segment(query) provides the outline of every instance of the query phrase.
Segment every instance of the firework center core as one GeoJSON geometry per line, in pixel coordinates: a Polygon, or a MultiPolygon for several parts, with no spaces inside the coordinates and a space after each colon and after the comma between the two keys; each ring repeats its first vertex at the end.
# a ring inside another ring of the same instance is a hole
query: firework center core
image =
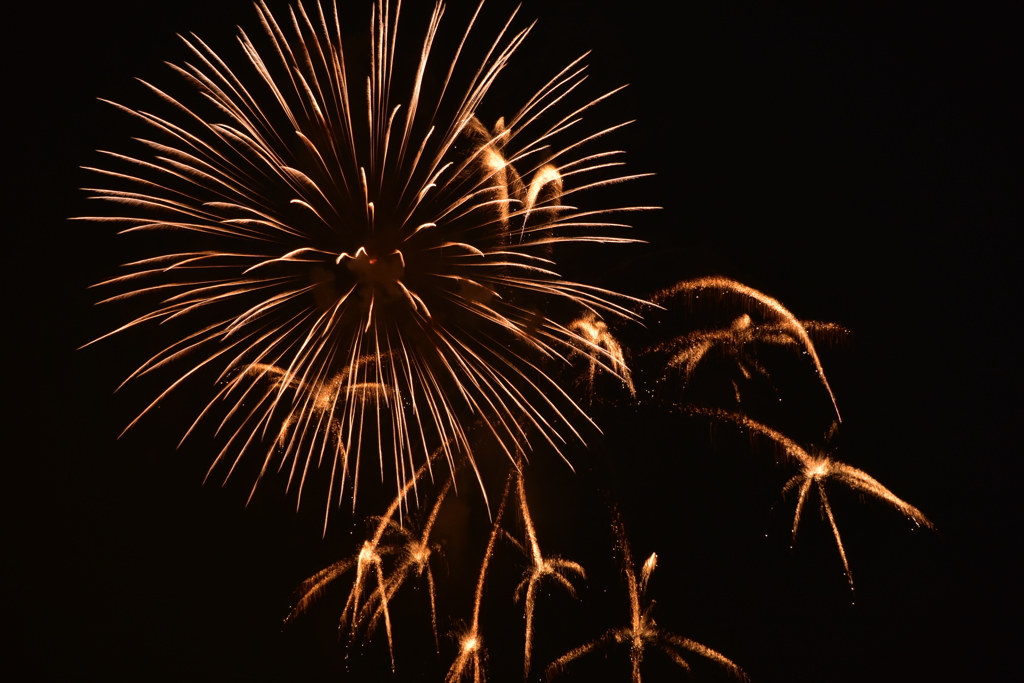
{"type": "Polygon", "coordinates": [[[403,278],[405,269],[405,262],[401,252],[397,250],[381,254],[375,251],[371,254],[365,247],[360,247],[354,256],[343,252],[336,261],[340,264],[344,261],[349,270],[353,272],[361,283],[379,286],[388,290],[403,278]]]}

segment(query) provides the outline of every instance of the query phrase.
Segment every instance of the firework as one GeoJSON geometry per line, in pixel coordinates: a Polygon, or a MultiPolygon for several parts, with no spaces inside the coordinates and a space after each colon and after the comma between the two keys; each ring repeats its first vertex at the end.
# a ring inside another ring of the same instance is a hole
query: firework
{"type": "Polygon", "coordinates": [[[493,555],[496,540],[501,530],[500,525],[504,512],[514,472],[510,471],[492,527],[488,542],[481,565],[478,581],[474,595],[474,602],[471,623],[458,637],[459,651],[446,676],[445,683],[456,683],[472,675],[472,683],[481,683],[485,678],[485,669],[486,651],[483,647],[479,620],[481,603],[487,570],[493,555]]]}
{"type": "Polygon", "coordinates": [[[238,458],[257,446],[271,421],[286,416],[262,471],[267,471],[276,453],[301,485],[310,470],[329,464],[332,474],[327,509],[350,488],[355,499],[363,449],[374,451],[382,473],[391,468],[399,490],[435,443],[443,443],[452,468],[456,452],[472,454],[468,423],[479,421],[511,459],[542,441],[558,450],[586,415],[542,368],[586,348],[593,361],[624,376],[613,349],[577,327],[556,322],[561,314],[633,317],[627,297],[560,277],[554,253],[575,242],[625,243],[607,214],[646,207],[600,207],[582,211],[564,202],[573,195],[637,177],[618,174],[618,151],[595,149],[595,140],[621,126],[573,136],[584,112],[612,93],[571,106],[586,70],[578,59],[553,75],[517,112],[487,128],[475,113],[529,32],[504,26],[476,65],[465,57],[475,14],[439,79],[429,79],[444,7],[436,5],[417,58],[404,56],[399,38],[399,10],[384,2],[373,6],[366,85],[353,75],[359,68],[343,48],[337,9],[295,7],[281,24],[262,2],[256,6],[269,48],[240,33],[244,67],[233,66],[196,37],[184,40],[198,61],[172,68],[198,92],[197,103],[146,84],[172,112],[162,115],[115,105],[148,126],[153,137],[140,140],[147,151],[136,156],[108,152],[114,169],[95,169],[110,185],[89,190],[114,211],[87,219],[117,223],[127,232],[167,232],[167,253],[127,264],[131,272],[101,284],[122,290],[107,300],[151,301],[149,310],[109,334],[168,322],[170,341],[132,374],[129,380],[170,366],[182,368],[139,418],[188,380],[213,374],[222,387],[200,413],[200,418],[223,401],[231,421],[221,423],[238,458]],[[398,65],[416,63],[406,82],[398,65]]]}
{"type": "MultiPolygon", "coordinates": [[[[387,520],[389,531],[399,536],[403,544],[398,552],[400,559],[397,565],[388,578],[386,584],[379,586],[374,595],[378,605],[368,625],[367,631],[371,633],[382,615],[387,618],[387,605],[412,572],[419,578],[426,574],[431,610],[431,623],[436,649],[440,650],[437,629],[436,594],[434,577],[430,565],[430,560],[441,547],[431,540],[431,533],[441,507],[453,484],[453,480],[449,479],[438,494],[437,498],[418,534],[413,530],[391,519],[387,520]]],[[[364,610],[371,608],[369,603],[364,610]]]]}
{"type": "MultiPolygon", "coordinates": [[[[736,365],[745,380],[751,380],[755,374],[770,380],[769,372],[752,353],[758,344],[792,347],[805,346],[790,322],[755,323],[749,314],[743,313],[734,320],[727,329],[699,330],[651,347],[650,352],[664,351],[671,354],[666,366],[681,371],[685,382],[689,381],[696,367],[716,349],[736,365]]],[[[846,334],[847,330],[839,325],[814,321],[799,321],[800,326],[810,335],[833,335],[846,334]]],[[[733,386],[737,402],[741,400],[739,385],[733,380],[733,386]]]]}
{"type": "MultiPolygon", "coordinates": [[[[899,498],[867,473],[832,458],[831,453],[824,449],[813,449],[809,451],[779,432],[742,415],[722,411],[694,408],[694,412],[706,414],[738,424],[770,439],[781,448],[786,455],[797,461],[801,470],[784,485],[783,495],[798,488],[798,497],[792,529],[792,539],[794,543],[804,507],[812,486],[817,490],[823,514],[828,518],[851,590],[854,584],[845,550],[826,490],[826,483],[834,481],[862,494],[866,494],[885,502],[898,510],[918,525],[935,530],[934,526],[920,510],[899,498]]],[[[838,426],[834,423],[825,442],[830,441],[838,426]]]]}
{"type": "Polygon", "coordinates": [[[588,367],[585,377],[588,399],[592,400],[595,380],[598,370],[609,373],[618,378],[635,399],[636,393],[630,371],[626,363],[623,350],[616,338],[611,334],[606,323],[591,312],[569,324],[568,329],[579,335],[585,341],[585,345],[577,352],[587,359],[588,367]]]}
{"type": "Polygon", "coordinates": [[[574,573],[583,578],[587,578],[584,569],[577,563],[557,557],[544,557],[541,552],[536,533],[526,500],[524,481],[521,470],[517,480],[517,491],[520,510],[526,530],[529,550],[510,536],[508,537],[530,558],[531,563],[516,591],[516,600],[521,599],[525,591],[525,622],[524,678],[528,676],[531,666],[533,635],[533,619],[537,588],[542,580],[550,578],[558,582],[575,598],[575,588],[565,575],[565,571],[574,573]]]}
{"type": "Polygon", "coordinates": [[[743,681],[748,680],[744,672],[733,662],[716,651],[689,639],[681,637],[658,627],[651,615],[654,605],[653,601],[642,607],[641,601],[645,594],[649,580],[657,564],[657,555],[653,554],[647,559],[641,569],[641,576],[638,582],[624,525],[617,511],[613,511],[612,525],[622,557],[622,571],[626,579],[630,605],[630,622],[627,626],[611,629],[596,640],[570,651],[551,664],[545,672],[549,681],[563,671],[570,662],[591,652],[617,643],[629,645],[633,683],[642,683],[640,668],[646,647],[653,646],[659,648],[675,663],[689,672],[691,665],[682,657],[681,650],[698,654],[713,661],[734,677],[743,681]]]}
{"type": "Polygon", "coordinates": [[[354,567],[356,571],[352,586],[339,620],[340,630],[349,627],[351,639],[355,637],[361,625],[368,621],[371,633],[382,615],[384,619],[392,665],[394,670],[393,640],[388,602],[405,580],[410,570],[415,567],[420,574],[426,569],[431,596],[431,617],[436,640],[436,617],[433,578],[428,562],[433,548],[429,541],[430,532],[440,507],[451,485],[452,479],[444,486],[430,514],[421,538],[417,542],[412,539],[403,547],[383,545],[384,534],[397,528],[408,538],[408,530],[394,522],[394,516],[408,505],[408,497],[418,481],[429,471],[430,466],[444,450],[439,448],[428,458],[405,484],[383,515],[375,518],[377,523],[371,538],[365,541],[356,555],[339,561],[320,571],[304,581],[295,592],[296,603],[284,621],[286,625],[308,609],[321,597],[330,585],[354,567]],[[395,572],[390,578],[386,577],[383,558],[400,552],[404,555],[395,572]],[[376,580],[376,587],[362,604],[367,585],[372,580],[376,580]]]}
{"type": "MultiPolygon", "coordinates": [[[[811,338],[811,333],[831,335],[846,334],[845,328],[831,323],[805,322],[799,320],[777,300],[734,280],[718,277],[707,277],[681,282],[656,294],[651,300],[659,304],[672,297],[682,294],[690,294],[710,290],[739,296],[745,304],[771,320],[756,325],[748,314],[739,315],[728,329],[696,332],[652,347],[651,351],[666,350],[673,354],[668,366],[682,369],[688,380],[694,368],[713,348],[718,347],[734,359],[747,380],[755,373],[767,376],[767,372],[756,360],[745,356],[745,346],[758,342],[789,346],[799,346],[812,359],[818,376],[829,395],[839,419],[839,410],[811,338]]],[[[739,401],[739,389],[733,384],[739,401]]]]}

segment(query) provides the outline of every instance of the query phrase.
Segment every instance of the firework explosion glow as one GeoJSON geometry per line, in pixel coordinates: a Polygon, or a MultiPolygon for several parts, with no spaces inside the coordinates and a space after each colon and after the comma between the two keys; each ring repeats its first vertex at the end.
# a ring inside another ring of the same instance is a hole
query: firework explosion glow
{"type": "MultiPolygon", "coordinates": [[[[304,523],[314,514],[316,554],[295,562],[279,601],[281,638],[314,640],[337,680],[541,681],[758,680],[764,668],[754,654],[729,642],[734,612],[708,627],[678,595],[705,557],[680,540],[712,535],[681,493],[707,486],[705,502],[721,490],[713,477],[685,481],[674,461],[724,460],[737,433],[751,437],[738,451],[779,506],[786,504],[785,529],[769,528],[757,553],[782,545],[792,583],[823,574],[816,586],[851,610],[871,602],[873,565],[858,559],[875,537],[846,517],[849,492],[897,523],[892,509],[931,533],[947,522],[927,500],[865,453],[862,465],[927,510],[932,519],[867,473],[837,459],[836,435],[856,432],[859,413],[832,346],[859,333],[848,317],[813,310],[781,287],[674,266],[629,283],[623,274],[681,258],[630,257],[647,243],[642,220],[675,222],[631,195],[658,181],[626,167],[629,116],[607,119],[623,87],[594,86],[583,57],[555,63],[528,42],[536,31],[514,11],[493,19],[491,8],[404,7],[396,0],[367,3],[368,28],[347,21],[348,8],[320,0],[282,9],[261,0],[254,5],[259,31],[240,27],[234,52],[189,34],[171,84],[142,78],[151,105],[104,101],[139,130],[129,151],[99,151],[105,161],[89,165],[90,229],[130,235],[143,252],[96,286],[105,307],[128,315],[86,344],[87,353],[143,337],[142,362],[122,366],[123,386],[150,388],[123,433],[162,428],[179,416],[172,439],[200,451],[205,480],[243,486],[246,510],[273,502],[304,523]],[[775,462],[750,458],[758,440],[775,448],[775,462]],[[824,525],[807,521],[808,503],[816,497],[824,525]],[[189,412],[160,421],[179,398],[189,412]],[[824,546],[828,563],[798,554],[824,546]],[[808,445],[832,422],[823,446],[808,445]],[[638,564],[630,543],[651,553],[638,564]]],[[[747,508],[721,503],[731,521],[747,508]]],[[[773,601],[786,602],[786,587],[771,586],[773,601]]]]}
{"type": "Polygon", "coordinates": [[[745,364],[740,358],[744,345],[758,342],[772,344],[799,346],[811,358],[820,381],[828,393],[839,419],[839,410],[811,338],[811,332],[837,334],[845,332],[843,328],[835,324],[800,321],[777,300],[761,292],[736,281],[720,277],[708,277],[690,281],[682,281],[652,297],[653,301],[659,303],[681,295],[698,295],[702,292],[716,292],[737,297],[748,307],[770,316],[771,322],[766,325],[753,325],[748,312],[735,319],[727,330],[691,333],[673,341],[652,346],[651,351],[670,350],[673,354],[668,366],[683,369],[687,380],[695,368],[713,346],[724,346],[736,360],[745,378],[750,379],[752,371],[765,375],[769,373],[755,360],[745,364]]]}
{"type": "Polygon", "coordinates": [[[203,414],[222,401],[232,405],[220,427],[229,434],[216,463],[258,447],[269,423],[286,413],[277,443],[266,452],[263,470],[287,467],[301,489],[311,468],[330,468],[327,513],[350,485],[355,499],[364,452],[369,450],[401,489],[433,443],[443,443],[452,468],[456,449],[472,454],[466,421],[476,415],[510,459],[531,448],[538,439],[554,448],[579,435],[572,423],[587,417],[543,367],[583,348],[613,372],[622,367],[611,351],[549,315],[559,308],[630,318],[627,297],[559,276],[554,252],[574,243],[629,243],[607,215],[646,208],[618,206],[580,210],[564,202],[640,176],[618,175],[620,151],[594,151],[596,141],[621,126],[607,127],[578,140],[570,137],[585,112],[613,93],[572,106],[586,69],[577,60],[551,76],[519,111],[487,128],[475,114],[530,30],[501,30],[481,64],[463,64],[460,44],[435,90],[425,80],[445,7],[436,5],[408,91],[400,86],[397,61],[408,59],[399,40],[400,6],[384,3],[373,8],[369,67],[364,100],[342,41],[336,10],[297,6],[282,25],[262,3],[257,8],[270,48],[258,48],[243,31],[239,38],[248,63],[243,74],[197,38],[185,40],[198,62],[172,67],[214,107],[214,120],[154,85],[148,88],[176,110],[174,118],[114,105],[145,123],[156,137],[141,141],[149,155],[108,154],[121,170],[94,169],[113,185],[90,190],[119,213],[86,219],[127,225],[123,232],[161,231],[186,240],[186,246],[127,265],[132,272],[101,284],[128,289],[105,300],[156,299],[155,308],[117,330],[191,319],[193,329],[164,347],[131,375],[138,378],[188,355],[192,363],[140,416],[208,365],[222,386],[203,414]],[[472,68],[467,87],[450,84],[472,68]],[[195,241],[219,246],[196,252],[195,241]]]}

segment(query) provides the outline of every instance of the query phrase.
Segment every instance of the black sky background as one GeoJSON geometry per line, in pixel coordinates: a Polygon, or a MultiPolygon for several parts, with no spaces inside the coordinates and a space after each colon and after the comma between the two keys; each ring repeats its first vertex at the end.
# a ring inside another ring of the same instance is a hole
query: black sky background
{"type": "MultiPolygon", "coordinates": [[[[852,330],[852,340],[820,352],[843,414],[838,457],[865,470],[930,517],[939,533],[924,532],[884,505],[836,492],[834,503],[858,588],[854,605],[827,524],[810,509],[793,550],[787,537],[793,502],[778,498],[787,471],[736,429],[658,407],[634,408],[610,397],[592,410],[604,433],[571,452],[575,476],[550,453],[536,453],[532,467],[539,532],[549,551],[584,563],[590,575],[576,603],[552,589],[538,608],[545,622],[535,656],[542,665],[627,618],[607,521],[609,500],[623,511],[637,563],[657,550],[660,563],[651,587],[659,625],[724,652],[758,681],[865,681],[1004,680],[1016,675],[1018,469],[1021,176],[1019,13],[1010,3],[892,9],[833,4],[815,9],[742,2],[685,2],[671,12],[642,2],[608,9],[599,3],[525,4],[518,24],[541,20],[495,93],[492,117],[511,111],[540,79],[588,49],[591,97],[628,82],[629,88],[587,116],[602,123],[637,120],[609,143],[627,150],[628,170],[657,174],[621,190],[620,201],[663,206],[630,219],[646,245],[610,248],[569,265],[590,282],[643,296],[683,278],[714,274],[736,279],[776,297],[800,318],[835,321],[852,330]]],[[[347,661],[334,639],[330,604],[294,628],[282,630],[290,592],[303,578],[359,546],[363,523],[341,514],[323,541],[316,509],[294,513],[294,498],[272,481],[245,507],[250,480],[201,486],[214,449],[205,442],[175,443],[207,396],[194,386],[119,440],[117,436],[160,387],[144,383],[113,394],[116,385],[158,346],[153,330],[74,350],[129,319],[127,308],[95,308],[92,285],[138,254],[107,226],[65,220],[93,212],[79,189],[97,181],[78,167],[103,163],[96,149],[130,152],[130,122],[96,97],[142,107],[152,101],[134,77],[177,88],[178,80],[162,62],[187,58],[175,34],[194,31],[237,64],[236,24],[260,32],[249,2],[151,2],[22,7],[8,24],[9,135],[8,232],[14,240],[6,299],[12,302],[8,442],[8,624],[17,634],[14,660],[31,678],[363,680],[441,680],[452,655],[451,619],[442,618],[442,658],[433,653],[423,592],[410,591],[396,626],[398,673],[392,678],[380,637],[347,661]]],[[[514,548],[500,545],[484,617],[492,681],[519,680],[520,608],[510,603],[520,566],[514,548]]],[[[820,441],[830,422],[828,401],[807,365],[782,356],[781,402],[760,415],[802,442],[820,441]]],[[[629,680],[624,650],[584,661],[563,680],[629,680]]],[[[452,587],[475,578],[476,548],[466,569],[450,556],[440,612],[468,619],[469,607],[452,587]]],[[[459,499],[472,508],[476,542],[486,538],[486,519],[469,485],[459,499]]],[[[674,680],[680,674],[651,653],[644,680],[674,680]]],[[[623,341],[641,345],[661,328],[623,329],[623,341]]],[[[363,34],[369,4],[352,10],[363,34]]],[[[494,1],[488,15],[500,21],[509,10],[494,1]]],[[[422,26],[410,18],[404,37],[419,37],[422,26]]],[[[368,492],[362,515],[381,509],[368,492]]],[[[444,22],[461,28],[461,6],[444,22]]],[[[717,681],[712,667],[694,672],[717,681]]]]}

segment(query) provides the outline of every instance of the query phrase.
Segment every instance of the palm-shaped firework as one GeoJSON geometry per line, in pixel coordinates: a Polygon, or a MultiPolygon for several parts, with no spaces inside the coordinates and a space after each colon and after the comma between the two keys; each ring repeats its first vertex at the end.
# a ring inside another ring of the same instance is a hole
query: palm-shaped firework
{"type": "Polygon", "coordinates": [[[559,583],[575,598],[575,588],[565,574],[571,572],[582,578],[587,578],[582,566],[575,562],[552,556],[545,557],[541,552],[536,533],[526,500],[524,481],[521,470],[517,479],[517,492],[520,510],[526,530],[528,545],[528,549],[510,536],[507,536],[530,558],[531,563],[516,591],[516,599],[521,599],[525,591],[525,622],[524,678],[529,675],[532,655],[534,610],[537,590],[541,581],[549,578],[559,583]]]}
{"type": "MultiPolygon", "coordinates": [[[[736,366],[745,380],[751,380],[756,374],[768,380],[771,374],[756,357],[755,353],[757,345],[770,345],[801,348],[803,344],[792,324],[785,322],[769,322],[755,323],[749,314],[743,313],[732,321],[728,327],[708,330],[698,330],[663,343],[652,346],[649,350],[653,352],[662,351],[671,354],[666,366],[682,372],[684,381],[688,382],[697,366],[717,351],[736,366]]],[[[825,334],[833,335],[845,333],[846,329],[835,324],[812,321],[800,321],[800,325],[811,336],[825,334]]],[[[732,381],[737,403],[741,401],[741,392],[737,381],[732,381]]]]}
{"type": "Polygon", "coordinates": [[[285,620],[287,624],[306,611],[324,594],[330,585],[354,568],[355,576],[339,621],[339,630],[350,629],[350,638],[354,638],[363,624],[368,624],[367,632],[372,632],[383,615],[392,663],[394,669],[393,639],[388,602],[414,568],[421,574],[426,568],[431,596],[431,617],[436,642],[436,616],[433,577],[428,564],[433,547],[430,542],[430,533],[441,505],[451,485],[451,480],[443,487],[424,527],[424,531],[419,539],[412,539],[405,528],[394,522],[394,517],[408,502],[408,496],[418,481],[428,472],[431,465],[443,452],[439,447],[404,485],[382,516],[375,517],[376,525],[370,538],[362,544],[358,553],[334,563],[305,580],[295,592],[295,603],[285,620]],[[385,535],[396,528],[402,530],[407,542],[402,547],[384,544],[385,535]],[[385,570],[384,557],[397,554],[402,555],[397,569],[389,576],[385,570]],[[369,582],[375,582],[375,588],[368,592],[369,582]]]}
{"type": "MultiPolygon", "coordinates": [[[[741,425],[770,439],[781,448],[786,455],[797,461],[801,471],[784,485],[783,495],[795,489],[799,490],[792,529],[792,537],[794,541],[812,486],[817,490],[823,514],[827,517],[835,539],[851,589],[854,585],[845,550],[827,493],[826,484],[832,482],[842,484],[859,493],[867,494],[892,506],[919,525],[931,529],[936,528],[920,510],[899,498],[875,479],[861,470],[833,459],[829,450],[806,449],[776,430],[739,414],[722,411],[694,408],[694,412],[703,413],[741,425]]],[[[825,442],[830,441],[838,425],[834,423],[825,442]]]]}
{"type": "MultiPolygon", "coordinates": [[[[440,650],[438,641],[435,581],[430,561],[441,546],[431,540],[431,533],[442,505],[452,486],[453,480],[449,479],[439,493],[422,526],[418,533],[391,518],[387,519],[388,531],[400,538],[401,544],[397,550],[399,560],[397,565],[388,576],[386,582],[379,585],[373,596],[376,600],[377,606],[367,628],[368,632],[372,632],[382,615],[387,619],[387,605],[411,574],[421,577],[426,573],[430,603],[432,629],[436,648],[440,650]]],[[[368,603],[364,611],[371,609],[373,603],[368,603]]]]}
{"type": "Polygon", "coordinates": [[[622,556],[622,571],[625,576],[630,604],[630,621],[628,625],[611,629],[597,639],[565,654],[550,665],[545,672],[549,680],[563,671],[570,662],[591,652],[615,644],[627,644],[630,649],[633,683],[642,683],[640,665],[646,649],[653,646],[661,650],[675,663],[685,670],[690,671],[690,666],[681,653],[685,651],[698,654],[715,662],[737,679],[746,681],[747,677],[737,665],[716,651],[692,640],[678,636],[659,627],[651,615],[654,605],[653,601],[642,606],[648,582],[657,564],[657,554],[651,554],[642,567],[638,581],[624,525],[617,511],[613,511],[612,525],[622,556]]]}
{"type": "MultiPolygon", "coordinates": [[[[735,318],[728,328],[696,331],[649,347],[650,352],[660,351],[670,353],[668,367],[681,370],[687,382],[697,366],[717,350],[734,362],[745,379],[749,380],[755,374],[768,377],[769,373],[752,353],[758,344],[782,346],[799,349],[811,358],[819,378],[830,397],[838,418],[839,410],[812,341],[812,335],[831,337],[846,334],[847,330],[837,324],[799,320],[776,299],[736,281],[720,277],[706,277],[681,282],[654,295],[651,300],[659,305],[680,296],[696,296],[708,292],[735,297],[747,311],[735,318]],[[756,322],[749,313],[759,315],[756,322]]],[[[734,381],[733,385],[738,403],[740,399],[739,388],[734,381]]]]}
{"type": "MultiPolygon", "coordinates": [[[[256,5],[270,49],[240,35],[246,66],[237,70],[197,38],[185,40],[198,61],[174,69],[199,93],[199,104],[148,86],[173,112],[165,116],[115,105],[148,126],[153,137],[140,140],[148,151],[138,156],[110,153],[114,169],[95,169],[109,184],[90,190],[113,212],[88,219],[125,224],[125,232],[168,232],[168,252],[129,264],[132,273],[103,283],[127,290],[108,299],[152,299],[152,309],[114,331],[175,320],[187,328],[133,373],[140,376],[186,357],[191,363],[142,414],[199,371],[209,369],[227,384],[202,413],[223,397],[239,420],[240,455],[252,447],[282,394],[245,402],[251,386],[275,367],[280,387],[303,388],[286,408],[292,434],[314,435],[343,415],[347,443],[366,444],[391,455],[399,489],[434,444],[443,442],[453,467],[456,453],[473,453],[464,419],[481,420],[512,459],[536,437],[556,448],[583,413],[541,366],[549,359],[565,359],[590,341],[548,315],[564,308],[630,317],[625,297],[559,276],[552,246],[580,242],[628,243],[602,215],[625,207],[580,210],[564,203],[572,195],[636,177],[615,174],[617,152],[591,149],[594,141],[617,126],[573,138],[582,114],[606,96],[573,107],[567,104],[585,78],[579,59],[552,76],[519,111],[489,127],[477,120],[477,110],[530,30],[502,29],[479,64],[464,63],[462,46],[471,38],[468,27],[440,78],[429,79],[444,7],[436,5],[416,61],[403,59],[398,38],[399,12],[385,0],[373,7],[368,75],[365,85],[349,76],[353,56],[344,52],[338,13],[299,6],[280,24],[264,4],[256,5]],[[386,386],[389,414],[349,409],[345,392],[324,391],[345,368],[352,368],[348,384],[386,386]],[[416,64],[407,82],[396,64],[416,64]]],[[[339,501],[360,474],[348,449],[337,449],[331,468],[338,474],[328,495],[339,501]]],[[[281,458],[299,460],[302,437],[290,440],[281,458]]],[[[302,472],[321,459],[309,445],[302,472]]],[[[590,349],[614,367],[610,352],[591,344],[590,349]]]]}

